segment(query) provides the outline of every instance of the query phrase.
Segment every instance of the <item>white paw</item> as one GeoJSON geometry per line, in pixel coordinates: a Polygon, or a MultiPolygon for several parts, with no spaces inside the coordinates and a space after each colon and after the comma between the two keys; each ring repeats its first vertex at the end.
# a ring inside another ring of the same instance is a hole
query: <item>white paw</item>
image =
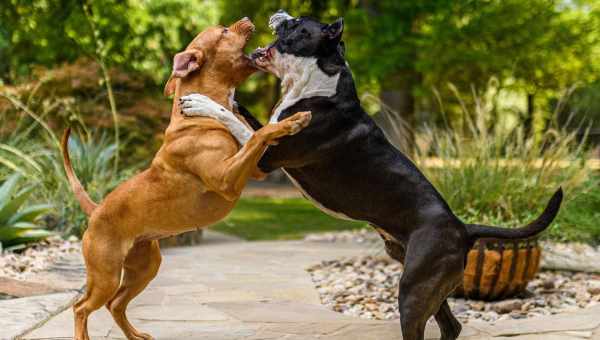
{"type": "Polygon", "coordinates": [[[246,126],[230,111],[206,96],[199,94],[191,94],[180,98],[180,106],[184,115],[190,117],[206,117],[215,119],[221,122],[224,126],[228,128],[232,134],[241,145],[243,145],[249,140],[253,133],[253,131],[246,126]]]}
{"type": "Polygon", "coordinates": [[[184,96],[180,98],[180,105],[182,112],[185,116],[197,116],[210,117],[218,119],[222,119],[223,117],[227,117],[231,118],[236,116],[228,110],[208,97],[200,94],[189,94],[191,95],[184,96]]]}

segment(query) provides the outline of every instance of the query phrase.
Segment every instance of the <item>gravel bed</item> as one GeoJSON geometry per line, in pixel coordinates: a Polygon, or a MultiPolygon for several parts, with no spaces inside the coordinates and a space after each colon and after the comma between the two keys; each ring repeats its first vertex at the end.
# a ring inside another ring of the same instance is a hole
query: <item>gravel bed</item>
{"type": "MultiPolygon", "coordinates": [[[[336,260],[323,262],[308,269],[319,293],[322,303],[333,310],[348,315],[371,319],[389,320],[399,318],[397,307],[398,283],[402,270],[402,265],[386,256],[365,256],[353,258],[336,260]]],[[[507,319],[519,319],[567,312],[600,304],[600,275],[596,274],[555,271],[542,271],[528,286],[526,294],[516,299],[505,300],[498,302],[487,302],[450,298],[449,303],[455,315],[463,322],[478,319],[490,322],[507,319]]]]}
{"type": "Polygon", "coordinates": [[[19,280],[26,280],[37,273],[46,269],[56,260],[66,254],[71,253],[80,252],[80,243],[75,237],[65,241],[59,237],[51,237],[44,241],[32,245],[24,249],[13,252],[5,251],[0,255],[0,277],[7,277],[19,280]]]}

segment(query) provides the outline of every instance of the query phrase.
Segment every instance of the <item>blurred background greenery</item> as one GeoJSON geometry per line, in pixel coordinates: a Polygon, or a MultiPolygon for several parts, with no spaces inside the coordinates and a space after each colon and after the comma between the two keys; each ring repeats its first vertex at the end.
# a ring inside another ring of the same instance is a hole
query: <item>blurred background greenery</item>
{"type": "MultiPolygon", "coordinates": [[[[37,183],[37,189],[28,199],[32,205],[53,203],[54,215],[38,223],[66,234],[80,235],[86,224],[66,185],[56,145],[60,133],[66,125],[75,125],[82,134],[71,142],[77,171],[97,199],[141,167],[147,165],[161,142],[162,132],[168,121],[170,103],[161,90],[170,72],[172,56],[179,51],[203,28],[219,23],[228,24],[246,15],[256,23],[257,31],[247,50],[266,45],[274,38],[267,27],[268,17],[281,7],[296,16],[310,15],[328,23],[344,16],[346,55],[365,107],[385,131],[389,138],[420,165],[463,219],[474,221],[516,225],[535,215],[551,192],[562,183],[567,189],[567,204],[549,235],[555,239],[600,242],[598,174],[585,163],[597,155],[600,132],[600,2],[595,0],[377,0],[212,0],[4,0],[0,6],[0,181],[5,181],[18,172],[24,188],[37,183]]],[[[264,120],[279,96],[279,84],[273,76],[255,74],[236,92],[239,101],[264,120]]],[[[342,222],[323,221],[319,211],[290,200],[289,212],[298,207],[309,210],[316,222],[306,224],[331,229],[345,228],[342,222]]],[[[245,199],[234,217],[237,227],[252,210],[268,210],[261,200],[245,199]]],[[[305,217],[282,221],[294,236],[302,233],[298,221],[310,221],[305,217]]],[[[266,229],[247,238],[279,238],[276,228],[266,229]]],[[[272,222],[249,220],[246,224],[258,229],[272,222]]]]}

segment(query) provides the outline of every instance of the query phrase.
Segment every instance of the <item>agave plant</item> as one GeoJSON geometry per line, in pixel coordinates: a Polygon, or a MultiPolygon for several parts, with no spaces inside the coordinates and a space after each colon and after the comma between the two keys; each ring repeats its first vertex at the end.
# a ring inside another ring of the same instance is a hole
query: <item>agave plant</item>
{"type": "Polygon", "coordinates": [[[34,186],[29,186],[19,189],[20,174],[14,174],[7,179],[0,187],[0,244],[4,247],[14,247],[22,244],[39,241],[53,234],[52,232],[44,229],[41,225],[37,223],[42,216],[49,212],[52,206],[48,204],[43,204],[26,206],[25,203],[33,191],[34,186]]]}

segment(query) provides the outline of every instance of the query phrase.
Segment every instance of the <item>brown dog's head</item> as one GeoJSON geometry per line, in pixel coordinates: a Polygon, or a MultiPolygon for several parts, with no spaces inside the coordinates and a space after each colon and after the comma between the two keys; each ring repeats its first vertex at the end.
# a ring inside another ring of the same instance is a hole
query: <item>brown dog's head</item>
{"type": "Polygon", "coordinates": [[[227,27],[220,26],[210,27],[199,33],[183,52],[176,54],[173,61],[173,70],[164,90],[166,96],[172,95],[176,88],[176,80],[180,78],[182,82],[207,81],[232,87],[236,87],[256,70],[249,57],[245,55],[243,50],[250,39],[255,27],[253,23],[246,17],[227,27]]]}

